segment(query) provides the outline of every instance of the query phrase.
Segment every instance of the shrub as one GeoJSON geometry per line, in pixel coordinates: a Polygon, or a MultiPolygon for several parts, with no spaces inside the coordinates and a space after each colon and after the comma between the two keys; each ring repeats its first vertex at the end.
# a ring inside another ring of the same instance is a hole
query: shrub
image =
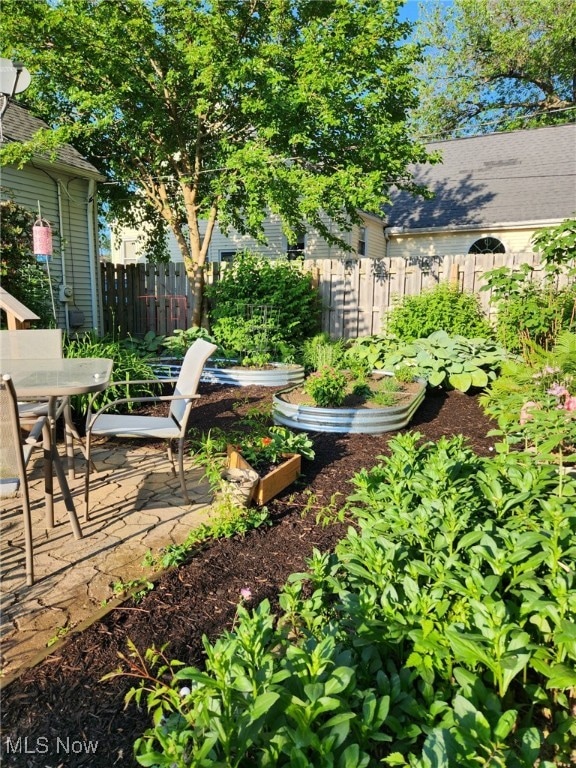
{"type": "Polygon", "coordinates": [[[502,267],[485,273],[486,284],[481,290],[492,290],[491,302],[497,307],[497,338],[512,352],[526,352],[530,346],[537,345],[547,350],[551,350],[559,334],[564,330],[572,329],[576,320],[576,286],[573,281],[576,274],[576,219],[563,221],[556,227],[541,231],[534,239],[534,250],[542,254],[543,273],[540,280],[534,280],[534,268],[524,263],[517,269],[502,267]],[[562,272],[568,277],[568,285],[558,289],[558,277],[562,272]]]}
{"type": "Polygon", "coordinates": [[[32,249],[32,231],[34,220],[33,214],[25,208],[10,200],[2,200],[0,204],[0,280],[2,287],[40,317],[40,326],[47,327],[54,324],[51,297],[52,288],[48,275],[36,261],[32,249]]]}
{"type": "Polygon", "coordinates": [[[482,311],[478,297],[474,294],[467,293],[446,285],[438,285],[433,289],[414,296],[406,296],[399,305],[393,308],[386,321],[386,330],[395,335],[402,341],[409,341],[427,336],[436,331],[442,330],[451,335],[459,335],[467,337],[493,337],[493,331],[482,311]]]}
{"type": "Polygon", "coordinates": [[[480,401],[486,413],[498,421],[500,435],[504,436],[507,444],[524,443],[524,447],[534,450],[538,459],[562,463],[566,456],[575,458],[576,450],[576,334],[565,331],[559,335],[555,346],[551,353],[536,355],[528,362],[513,360],[504,365],[500,376],[491,385],[480,401]]]}
{"type": "MultiPolygon", "coordinates": [[[[320,323],[320,300],[318,292],[313,286],[311,273],[303,273],[296,264],[283,260],[271,260],[247,252],[236,255],[233,263],[225,270],[221,279],[206,289],[211,303],[210,318],[212,332],[219,344],[218,334],[221,330],[221,319],[229,318],[236,323],[240,317],[250,322],[249,309],[261,306],[272,309],[266,319],[274,324],[267,329],[271,348],[257,351],[269,352],[276,360],[283,359],[300,347],[305,339],[309,338],[318,332],[320,323]]],[[[254,338],[250,346],[239,351],[243,353],[254,349],[254,338]]]]}
{"type": "Polygon", "coordinates": [[[311,396],[316,406],[328,408],[337,407],[341,406],[345,398],[348,381],[344,371],[327,366],[308,376],[304,384],[304,391],[311,396]]]}

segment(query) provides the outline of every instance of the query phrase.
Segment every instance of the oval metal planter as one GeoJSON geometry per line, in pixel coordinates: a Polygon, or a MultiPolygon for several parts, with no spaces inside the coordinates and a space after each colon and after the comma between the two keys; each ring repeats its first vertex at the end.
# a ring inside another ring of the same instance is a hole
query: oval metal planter
{"type": "MultiPolygon", "coordinates": [[[[237,366],[229,367],[220,367],[205,365],[200,380],[204,382],[238,386],[245,386],[254,385],[274,387],[290,387],[300,385],[304,380],[304,369],[301,365],[280,363],[271,363],[272,368],[260,369],[237,366]]],[[[156,376],[160,379],[177,378],[181,368],[181,361],[168,359],[161,360],[152,366],[156,376]]]]}
{"type": "Polygon", "coordinates": [[[254,385],[274,387],[290,387],[300,385],[304,380],[304,367],[295,364],[271,363],[271,368],[262,369],[245,367],[217,367],[205,366],[202,375],[202,381],[237,386],[247,386],[254,385]]]}
{"type": "Polygon", "coordinates": [[[425,398],[426,382],[420,382],[420,389],[409,402],[404,405],[378,408],[324,408],[291,404],[281,399],[282,391],[273,395],[273,420],[275,424],[308,431],[342,433],[378,434],[398,430],[408,425],[417,409],[425,398]]]}

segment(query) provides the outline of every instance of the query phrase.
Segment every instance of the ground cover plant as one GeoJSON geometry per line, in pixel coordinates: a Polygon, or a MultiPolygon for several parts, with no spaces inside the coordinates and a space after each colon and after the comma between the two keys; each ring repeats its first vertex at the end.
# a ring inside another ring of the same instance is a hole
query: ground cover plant
{"type": "Polygon", "coordinates": [[[128,674],[141,680],[126,697],[148,707],[154,723],[134,745],[140,765],[317,766],[365,766],[374,765],[439,766],[505,765],[530,767],[569,764],[576,744],[576,722],[573,716],[576,681],[576,546],[576,480],[560,478],[550,465],[537,465],[524,453],[478,458],[459,437],[422,444],[417,433],[391,439],[392,454],[354,477],[348,512],[357,523],[331,554],[314,552],[305,572],[292,574],[279,597],[280,614],[274,615],[266,599],[252,610],[239,604],[233,629],[212,642],[205,640],[206,668],[188,667],[155,648],[143,653],[131,645],[115,675],[128,674]]]}

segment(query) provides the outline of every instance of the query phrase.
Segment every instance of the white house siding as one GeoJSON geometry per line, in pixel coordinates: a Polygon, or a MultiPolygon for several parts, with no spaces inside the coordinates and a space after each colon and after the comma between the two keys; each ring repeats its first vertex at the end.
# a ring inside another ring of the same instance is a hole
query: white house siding
{"type": "Polygon", "coordinates": [[[73,289],[73,300],[67,304],[70,310],[79,309],[84,315],[84,324],[77,330],[99,329],[98,308],[93,314],[92,279],[99,279],[99,271],[95,268],[91,275],[90,260],[96,256],[90,253],[88,216],[93,214],[93,206],[89,204],[89,181],[51,169],[44,170],[27,164],[21,171],[10,166],[2,167],[2,197],[12,199],[37,215],[39,204],[42,218],[49,221],[52,230],[53,254],[49,269],[53,290],[57,324],[65,330],[69,327],[65,304],[59,301],[59,287],[63,281],[73,289]],[[57,180],[60,180],[62,223],[60,219],[57,180]]]}
{"type": "MultiPolygon", "coordinates": [[[[232,229],[225,235],[217,225],[213,233],[208,251],[208,262],[219,262],[223,253],[247,250],[271,258],[280,258],[286,256],[287,240],[282,230],[281,219],[277,216],[270,216],[264,223],[265,244],[249,236],[243,235],[232,229]]],[[[331,245],[314,230],[310,229],[305,234],[305,258],[310,259],[352,258],[358,255],[356,251],[358,245],[359,227],[354,225],[349,232],[337,232],[346,244],[350,245],[353,250],[349,252],[336,245],[331,245]]],[[[113,226],[111,242],[111,262],[127,264],[146,261],[144,243],[138,238],[141,230],[123,227],[119,228],[113,226]]],[[[385,242],[382,221],[374,217],[366,217],[366,257],[381,258],[385,252],[385,242]]],[[[181,254],[173,235],[169,233],[167,239],[167,247],[171,262],[182,262],[181,254]]],[[[200,222],[201,234],[205,231],[206,222],[200,222]]]]}
{"type": "Polygon", "coordinates": [[[468,230],[456,232],[429,232],[418,234],[408,233],[404,234],[390,233],[388,245],[387,255],[391,257],[413,258],[440,257],[447,255],[454,255],[467,254],[475,241],[481,238],[490,236],[499,239],[503,244],[507,253],[532,252],[532,239],[534,235],[542,227],[520,228],[516,229],[508,228],[489,227],[485,229],[468,230]]]}

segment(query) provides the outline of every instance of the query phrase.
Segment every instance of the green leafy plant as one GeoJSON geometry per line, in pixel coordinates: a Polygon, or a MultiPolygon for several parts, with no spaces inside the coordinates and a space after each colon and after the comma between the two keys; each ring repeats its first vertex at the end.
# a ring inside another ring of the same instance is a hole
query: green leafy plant
{"type": "Polygon", "coordinates": [[[386,331],[395,335],[399,340],[408,342],[428,336],[437,331],[443,331],[452,336],[481,337],[492,338],[493,331],[482,310],[477,296],[447,285],[441,284],[433,289],[414,296],[405,296],[400,303],[392,309],[386,320],[386,331]]]}
{"type": "MultiPolygon", "coordinates": [[[[150,365],[138,354],[124,348],[120,342],[109,338],[99,338],[93,333],[87,333],[75,338],[66,338],[64,345],[64,356],[71,358],[93,357],[98,358],[109,358],[113,360],[113,367],[112,380],[123,383],[108,387],[97,396],[100,407],[116,399],[137,396],[152,396],[159,393],[154,391],[154,385],[130,384],[131,381],[152,381],[156,378],[150,365]]],[[[80,413],[86,412],[90,396],[85,395],[71,397],[73,408],[80,413]]]]}
{"type": "Polygon", "coordinates": [[[271,426],[265,435],[247,435],[234,444],[242,455],[257,472],[264,466],[279,463],[284,455],[297,453],[307,459],[312,460],[315,455],[312,441],[306,432],[295,433],[287,428],[280,426],[271,426]]]}
{"type": "Polygon", "coordinates": [[[552,351],[548,353],[532,348],[532,355],[529,361],[510,361],[504,365],[500,377],[493,382],[480,401],[486,413],[497,420],[499,429],[493,433],[504,437],[506,442],[500,449],[507,450],[507,446],[522,443],[525,448],[534,450],[539,460],[555,461],[560,464],[576,459],[576,335],[567,331],[560,334],[552,351]]]}
{"type": "Polygon", "coordinates": [[[32,247],[32,230],[35,216],[27,209],[12,200],[1,200],[0,205],[0,217],[2,224],[0,232],[0,280],[2,287],[40,317],[39,326],[47,328],[55,324],[51,296],[53,289],[48,274],[44,268],[36,262],[32,247]]]}
{"type": "Polygon", "coordinates": [[[157,356],[160,352],[164,344],[166,337],[155,333],[151,330],[145,334],[143,338],[132,337],[131,335],[120,340],[122,348],[135,353],[144,358],[153,357],[157,356]]]}
{"type": "Polygon", "coordinates": [[[491,302],[497,307],[497,337],[511,352],[528,352],[531,346],[536,345],[548,350],[552,348],[561,331],[573,329],[576,318],[576,289],[573,278],[576,274],[576,219],[563,221],[558,227],[543,230],[537,234],[533,241],[535,251],[541,252],[543,271],[539,279],[535,279],[533,266],[524,263],[517,269],[502,267],[485,273],[486,284],[481,290],[492,290],[491,302]],[[564,287],[558,287],[558,277],[562,272],[568,280],[564,287]]]}
{"type": "Polygon", "coordinates": [[[307,371],[317,371],[324,367],[329,366],[336,368],[344,367],[345,363],[345,344],[342,340],[332,341],[326,333],[322,333],[304,341],[302,348],[302,361],[307,371]]]}
{"type": "MultiPolygon", "coordinates": [[[[397,367],[403,368],[411,367],[416,375],[426,378],[430,387],[441,386],[447,388],[453,388],[465,392],[473,387],[482,388],[487,386],[489,382],[495,379],[500,368],[507,355],[505,349],[495,342],[482,338],[474,338],[468,339],[461,336],[449,336],[445,331],[438,331],[425,338],[418,339],[409,344],[401,346],[384,360],[384,368],[396,372],[397,367]]],[[[408,376],[407,371],[403,370],[401,375],[408,376]]]]}
{"type": "Polygon", "coordinates": [[[179,329],[175,329],[172,334],[163,338],[161,345],[162,355],[166,354],[175,358],[183,358],[189,348],[198,338],[202,338],[212,342],[212,338],[206,329],[197,327],[192,327],[185,330],[179,329]]]}
{"type": "Polygon", "coordinates": [[[324,407],[329,408],[341,406],[346,395],[348,380],[344,372],[335,368],[327,366],[313,373],[305,380],[304,387],[304,391],[311,396],[315,404],[319,407],[324,407]]]}
{"type": "Polygon", "coordinates": [[[257,348],[256,339],[244,339],[240,342],[235,342],[235,348],[244,354],[252,351],[269,353],[275,361],[283,361],[301,347],[303,341],[318,332],[320,319],[320,301],[318,291],[313,287],[311,274],[302,272],[295,264],[282,260],[272,261],[248,252],[236,254],[234,261],[225,271],[221,279],[206,290],[211,300],[210,320],[212,331],[218,343],[231,346],[232,331],[239,318],[244,318],[253,331],[255,322],[267,324],[266,330],[268,349],[257,348]],[[272,308],[265,318],[246,315],[248,307],[260,306],[272,308]]]}
{"type": "Polygon", "coordinates": [[[314,551],[305,572],[292,574],[279,597],[280,613],[274,616],[266,600],[250,609],[251,589],[242,589],[232,631],[204,644],[206,661],[202,670],[169,658],[164,650],[150,649],[144,655],[131,643],[119,669],[106,676],[128,675],[139,680],[126,699],[148,707],[154,722],[135,743],[136,758],[141,765],[321,766],[428,766],[507,765],[528,768],[569,764],[575,743],[576,632],[574,628],[576,555],[576,479],[559,477],[555,469],[522,452],[479,458],[457,437],[424,444],[419,433],[406,433],[390,440],[390,455],[355,476],[346,512],[356,520],[333,553],[314,551]]]}

